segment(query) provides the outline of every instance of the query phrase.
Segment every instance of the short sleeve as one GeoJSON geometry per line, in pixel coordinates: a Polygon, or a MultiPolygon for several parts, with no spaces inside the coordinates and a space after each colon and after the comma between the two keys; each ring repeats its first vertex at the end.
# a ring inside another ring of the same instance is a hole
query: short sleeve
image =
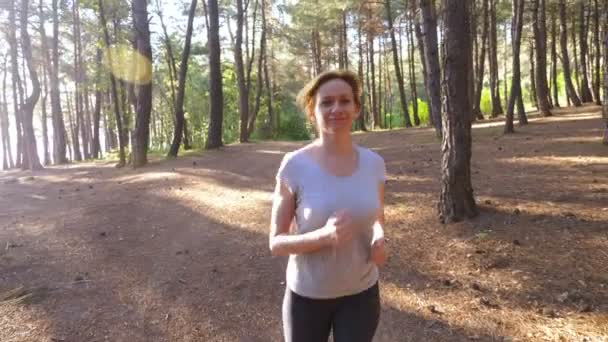
{"type": "Polygon", "coordinates": [[[375,175],[378,181],[384,183],[386,180],[386,168],[384,160],[382,157],[376,154],[375,167],[375,175]]]}
{"type": "Polygon", "coordinates": [[[295,193],[296,189],[295,175],[295,171],[293,157],[293,153],[289,152],[291,153],[286,153],[281,162],[280,166],[276,175],[276,180],[284,183],[288,188],[291,193],[295,193]]]}

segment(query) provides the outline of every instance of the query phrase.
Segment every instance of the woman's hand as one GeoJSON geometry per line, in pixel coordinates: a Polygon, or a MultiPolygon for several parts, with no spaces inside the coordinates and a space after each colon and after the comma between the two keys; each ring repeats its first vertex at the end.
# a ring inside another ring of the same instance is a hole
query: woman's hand
{"type": "Polygon", "coordinates": [[[385,247],[385,241],[383,236],[379,238],[374,240],[371,245],[370,261],[374,262],[378,267],[382,267],[385,264],[387,259],[387,255],[385,247]]]}
{"type": "Polygon", "coordinates": [[[327,240],[332,247],[338,247],[345,244],[352,240],[353,236],[352,221],[353,223],[352,217],[347,210],[339,210],[332,215],[327,221],[326,225],[322,229],[322,234],[325,236],[326,242],[327,240]]]}

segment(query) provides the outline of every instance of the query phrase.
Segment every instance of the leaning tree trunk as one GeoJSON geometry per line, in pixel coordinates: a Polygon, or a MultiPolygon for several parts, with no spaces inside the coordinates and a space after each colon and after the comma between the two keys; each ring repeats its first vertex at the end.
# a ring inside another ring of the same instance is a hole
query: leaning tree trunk
{"type": "Polygon", "coordinates": [[[22,52],[27,64],[32,88],[32,92],[22,105],[22,114],[24,135],[25,151],[27,165],[22,165],[31,170],[39,170],[43,168],[40,162],[38,155],[33,124],[33,114],[34,108],[40,96],[40,84],[35,66],[34,67],[30,37],[27,29],[28,19],[28,13],[29,5],[28,0],[22,0],[21,15],[21,42],[22,52]]]}
{"type": "MultiPolygon", "coordinates": [[[[114,105],[114,110],[117,132],[118,130],[119,152],[119,161],[116,167],[124,167],[126,164],[126,158],[125,151],[126,145],[125,136],[123,130],[123,123],[120,110],[120,102],[115,76],[110,68],[109,72],[111,88],[112,101],[114,105]]],[[[108,50],[107,54],[108,64],[110,67],[114,66],[112,53],[109,49],[111,45],[109,33],[107,27],[103,4],[103,0],[98,0],[99,8],[100,22],[104,35],[105,46],[108,50]]]]}
{"type": "Polygon", "coordinates": [[[223,102],[222,79],[220,53],[219,26],[219,9],[217,0],[209,0],[207,4],[209,20],[208,40],[209,56],[209,98],[210,98],[208,135],[205,144],[205,149],[213,149],[223,146],[222,140],[223,102]]]}
{"type": "Polygon", "coordinates": [[[541,116],[551,116],[547,81],[546,76],[546,15],[545,0],[533,0],[532,7],[533,23],[535,55],[535,73],[530,76],[535,79],[535,83],[536,91],[535,90],[536,102],[541,116]]]}
{"type": "Polygon", "coordinates": [[[567,95],[570,100],[575,107],[581,106],[581,102],[576,92],[572,82],[570,66],[568,54],[567,33],[566,10],[565,0],[560,0],[559,4],[560,26],[560,43],[562,58],[562,65],[567,95]]]}
{"type": "Polygon", "coordinates": [[[428,88],[430,91],[429,97],[430,107],[429,105],[430,115],[435,126],[436,135],[441,138],[443,129],[441,114],[441,87],[440,83],[441,77],[441,71],[439,61],[439,50],[437,38],[437,20],[435,10],[435,4],[434,0],[419,0],[419,6],[421,15],[422,25],[421,26],[425,53],[426,73],[426,77],[428,84],[428,88]]]}
{"type": "Polygon", "coordinates": [[[491,117],[493,118],[503,113],[500,96],[499,83],[499,76],[497,52],[497,34],[496,29],[497,25],[496,16],[496,0],[490,0],[490,35],[489,42],[490,52],[489,56],[490,74],[490,86],[492,109],[491,117]]]}
{"type": "Polygon", "coordinates": [[[385,0],[385,6],[388,26],[391,42],[393,61],[394,66],[395,70],[395,75],[397,79],[399,91],[401,108],[404,115],[405,123],[404,121],[406,127],[411,127],[412,125],[410,121],[407,101],[402,74],[399,61],[398,50],[395,35],[393,21],[393,17],[391,9],[391,0],[385,0]]]}
{"type": "Polygon", "coordinates": [[[58,6],[58,0],[52,0],[53,16],[53,29],[52,52],[51,75],[50,79],[51,83],[51,112],[53,127],[53,158],[55,164],[65,164],[69,162],[66,156],[66,131],[61,104],[59,82],[59,29],[58,6]]]}
{"type": "Polygon", "coordinates": [[[145,57],[145,62],[141,62],[137,64],[139,78],[137,83],[136,112],[136,116],[133,141],[132,164],[133,168],[144,166],[147,162],[147,155],[149,142],[150,128],[150,119],[152,104],[152,50],[151,46],[147,6],[147,0],[132,0],[132,6],[135,28],[137,50],[141,56],[145,57]]]}
{"type": "Polygon", "coordinates": [[[441,192],[438,206],[440,222],[447,223],[459,221],[466,217],[472,218],[479,213],[474,199],[470,168],[471,153],[471,122],[468,80],[471,76],[467,68],[469,63],[468,58],[471,47],[469,29],[469,14],[467,0],[444,0],[445,20],[445,34],[444,38],[445,52],[443,61],[444,71],[442,84],[444,97],[443,108],[443,128],[441,174],[441,192]]]}
{"type": "Polygon", "coordinates": [[[588,49],[587,36],[587,31],[588,25],[586,24],[585,7],[585,3],[581,1],[579,5],[580,6],[579,33],[580,55],[581,71],[582,77],[580,81],[580,85],[581,101],[585,103],[593,101],[593,97],[590,90],[589,85],[587,62],[588,49]]]}
{"type": "Polygon", "coordinates": [[[175,124],[173,139],[168,155],[168,157],[176,157],[178,153],[181,142],[182,134],[182,130],[185,128],[184,123],[184,112],[183,105],[185,93],[185,86],[190,49],[194,15],[196,10],[197,0],[192,0],[189,13],[186,37],[182,53],[179,73],[177,94],[174,102],[175,124]]]}
{"type": "Polygon", "coordinates": [[[523,10],[524,0],[514,0],[512,4],[513,12],[511,31],[511,36],[513,37],[512,44],[512,78],[510,95],[507,108],[506,118],[504,132],[505,134],[514,133],[514,125],[513,127],[515,105],[521,92],[520,77],[520,54],[521,38],[523,23],[523,10]]]}

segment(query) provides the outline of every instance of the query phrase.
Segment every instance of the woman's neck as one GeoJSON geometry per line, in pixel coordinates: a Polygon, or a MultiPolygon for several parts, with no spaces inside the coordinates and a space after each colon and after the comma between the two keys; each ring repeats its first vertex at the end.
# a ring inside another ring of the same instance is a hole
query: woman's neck
{"type": "Polygon", "coordinates": [[[320,147],[324,151],[333,155],[348,155],[353,153],[354,147],[351,136],[350,134],[322,134],[319,136],[318,143],[320,147]]]}

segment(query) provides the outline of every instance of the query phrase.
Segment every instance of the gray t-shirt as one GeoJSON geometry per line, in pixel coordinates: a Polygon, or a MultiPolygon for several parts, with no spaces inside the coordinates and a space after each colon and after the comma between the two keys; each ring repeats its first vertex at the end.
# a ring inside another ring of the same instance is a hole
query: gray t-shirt
{"type": "Polygon", "coordinates": [[[290,290],[302,296],[321,299],[339,297],[359,293],[374,285],[378,278],[378,270],[375,264],[370,261],[370,249],[374,224],[379,210],[378,187],[385,179],[385,162],[377,153],[365,148],[356,146],[358,164],[356,170],[349,176],[335,176],[326,171],[303,149],[285,154],[276,178],[282,180],[294,195],[296,200],[295,221],[295,234],[306,233],[323,227],[331,215],[338,210],[347,209],[356,223],[353,228],[357,230],[352,241],[348,244],[336,248],[328,247],[312,253],[290,255],[286,275],[287,285],[290,290]]]}

